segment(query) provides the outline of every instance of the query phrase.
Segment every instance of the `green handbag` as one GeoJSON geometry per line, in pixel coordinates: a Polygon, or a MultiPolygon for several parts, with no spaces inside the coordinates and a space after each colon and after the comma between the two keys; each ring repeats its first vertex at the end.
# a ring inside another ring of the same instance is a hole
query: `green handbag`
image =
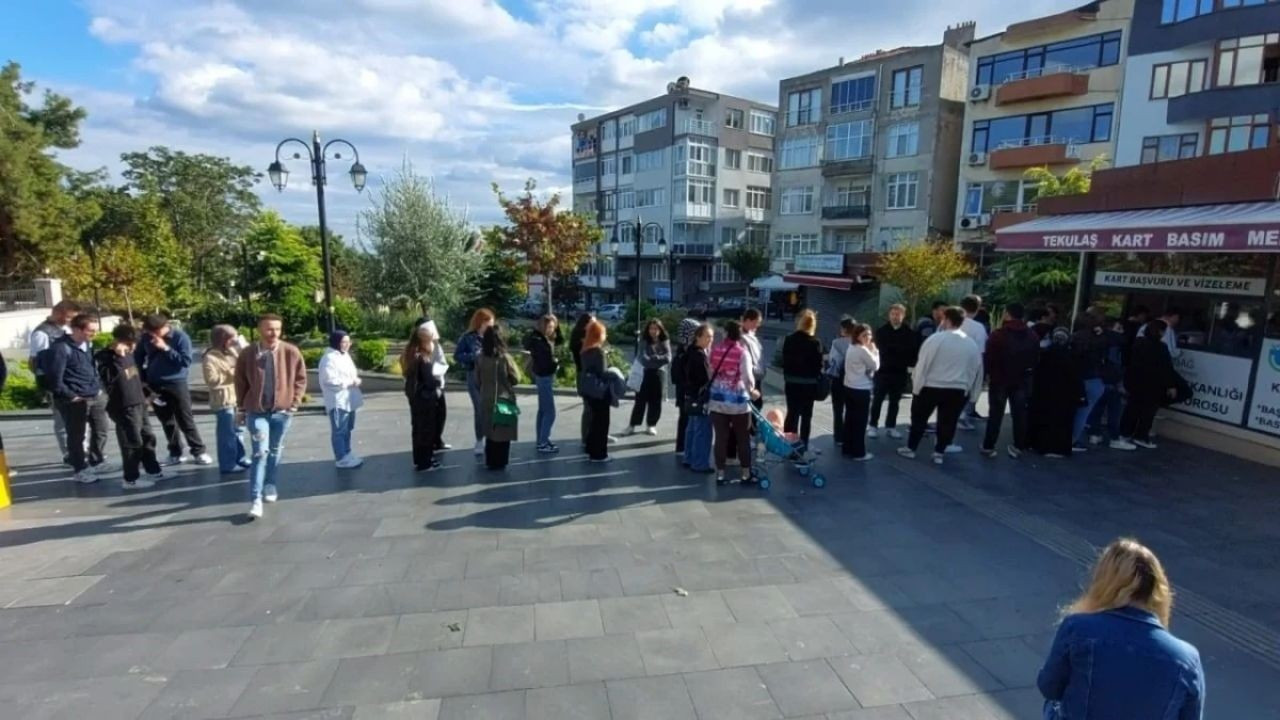
{"type": "Polygon", "coordinates": [[[513,427],[518,425],[520,410],[514,398],[498,396],[498,381],[500,377],[500,369],[498,363],[495,363],[495,376],[494,380],[495,394],[495,399],[492,411],[492,425],[496,427],[513,427]]]}

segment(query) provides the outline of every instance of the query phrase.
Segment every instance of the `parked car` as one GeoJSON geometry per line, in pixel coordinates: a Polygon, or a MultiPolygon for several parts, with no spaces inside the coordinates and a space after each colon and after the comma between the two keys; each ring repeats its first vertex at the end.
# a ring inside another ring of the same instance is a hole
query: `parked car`
{"type": "Polygon", "coordinates": [[[624,319],[625,313],[624,307],[620,304],[607,304],[599,307],[596,312],[596,317],[605,322],[620,322],[624,319]]]}

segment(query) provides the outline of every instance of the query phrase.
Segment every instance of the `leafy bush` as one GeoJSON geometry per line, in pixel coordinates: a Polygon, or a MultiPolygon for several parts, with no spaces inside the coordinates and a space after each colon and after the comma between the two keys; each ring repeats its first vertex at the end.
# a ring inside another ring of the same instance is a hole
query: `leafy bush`
{"type": "Polygon", "coordinates": [[[193,343],[199,346],[208,346],[211,341],[211,329],[207,328],[203,328],[195,331],[192,336],[193,343]]]}
{"type": "Polygon", "coordinates": [[[388,345],[386,341],[378,339],[368,339],[359,341],[352,346],[351,354],[357,368],[372,371],[381,371],[385,365],[388,352],[388,345]]]}
{"type": "Polygon", "coordinates": [[[318,368],[319,363],[326,350],[325,348],[306,348],[301,350],[302,357],[307,368],[313,369],[318,368]]]}
{"type": "Polygon", "coordinates": [[[110,345],[112,341],[111,333],[99,332],[94,337],[91,343],[92,350],[96,353],[98,351],[104,349],[110,345]]]}
{"type": "Polygon", "coordinates": [[[339,298],[334,299],[334,319],[337,327],[353,335],[362,333],[364,329],[363,325],[364,317],[360,307],[354,302],[339,298]]]}
{"type": "Polygon", "coordinates": [[[184,319],[188,332],[197,333],[202,330],[208,330],[217,324],[229,324],[237,326],[256,326],[256,313],[250,312],[247,306],[242,303],[234,303],[223,300],[211,300],[190,311],[184,319]]]}
{"type": "Polygon", "coordinates": [[[41,407],[44,402],[44,394],[37,388],[34,376],[30,371],[26,369],[24,363],[11,363],[8,367],[8,378],[4,388],[0,393],[0,410],[14,410],[33,409],[41,407]]]}
{"type": "MultiPolygon", "coordinates": [[[[417,315],[407,311],[379,312],[358,308],[360,315],[359,323],[360,329],[360,334],[367,337],[377,337],[388,338],[398,341],[405,341],[412,332],[417,315]]],[[[442,333],[446,338],[445,327],[440,327],[442,333]]],[[[438,327],[441,322],[437,321],[438,327]]]]}

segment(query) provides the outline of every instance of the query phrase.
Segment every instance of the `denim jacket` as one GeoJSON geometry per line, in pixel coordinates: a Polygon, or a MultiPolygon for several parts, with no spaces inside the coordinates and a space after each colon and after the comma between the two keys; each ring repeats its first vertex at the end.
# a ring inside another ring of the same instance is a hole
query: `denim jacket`
{"type": "Polygon", "coordinates": [[[1204,677],[1199,654],[1195,647],[1175,637],[1164,628],[1154,614],[1142,609],[1127,607],[1104,612],[1072,615],[1065,618],[1059,626],[1050,654],[1038,676],[1039,689],[1049,704],[1056,707],[1045,716],[1069,720],[1196,720],[1201,719],[1205,693],[1204,677]]]}

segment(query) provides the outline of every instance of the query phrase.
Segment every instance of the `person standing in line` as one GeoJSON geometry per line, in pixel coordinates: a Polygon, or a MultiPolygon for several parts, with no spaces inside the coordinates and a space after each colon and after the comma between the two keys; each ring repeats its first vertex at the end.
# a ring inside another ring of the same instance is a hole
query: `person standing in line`
{"type": "MultiPolygon", "coordinates": [[[[976,295],[969,295],[961,299],[961,308],[964,314],[964,320],[960,330],[976,345],[980,356],[985,353],[989,334],[986,327],[975,318],[983,305],[980,297],[976,295]]],[[[980,396],[980,392],[971,397],[966,404],[964,412],[958,425],[959,429],[968,430],[976,429],[970,420],[979,420],[983,417],[978,413],[976,404],[980,396]]]]}
{"type": "Polygon", "coordinates": [[[77,303],[65,299],[54,305],[48,318],[36,326],[29,335],[29,367],[35,376],[37,387],[44,392],[52,410],[54,433],[65,466],[71,464],[67,444],[67,431],[63,417],[54,403],[50,383],[44,368],[52,343],[68,333],[70,320],[82,311],[77,303]]]}
{"type": "Polygon", "coordinates": [[[755,384],[757,375],[742,326],[736,320],[726,323],[724,340],[714,346],[710,359],[714,379],[711,383],[708,407],[711,415],[715,438],[715,460],[718,485],[727,485],[726,470],[731,441],[740,466],[740,479],[743,484],[753,484],[757,482],[751,474],[752,457],[750,439],[751,405],[762,396],[755,384]]]}
{"type": "Polygon", "coordinates": [[[1124,400],[1123,386],[1126,351],[1123,325],[1117,318],[1109,318],[1106,322],[1107,326],[1103,333],[1106,343],[1100,374],[1104,384],[1104,392],[1089,419],[1090,443],[1097,446],[1108,440],[1110,448],[1120,450],[1132,450],[1137,448],[1121,438],[1120,429],[1124,400]]]}
{"type": "Polygon", "coordinates": [[[94,483],[109,470],[105,462],[105,449],[107,434],[106,397],[102,392],[91,344],[98,330],[98,323],[92,316],[82,313],[71,319],[69,331],[53,342],[46,357],[45,373],[56,408],[61,415],[67,432],[68,454],[74,472],[73,481],[84,484],[94,483]],[[90,434],[86,453],[86,431],[90,434]]]}
{"type": "Polygon", "coordinates": [[[1062,458],[1072,454],[1072,434],[1075,415],[1085,401],[1085,389],[1079,374],[1079,364],[1069,351],[1070,335],[1065,327],[1058,327],[1052,333],[1050,347],[1042,352],[1033,377],[1031,398],[1029,404],[1029,427],[1028,442],[1031,447],[1046,457],[1062,458]]]}
{"type": "Polygon", "coordinates": [[[439,413],[439,397],[444,393],[444,373],[447,369],[447,363],[442,362],[438,353],[440,342],[438,330],[433,322],[423,322],[416,327],[414,334],[402,353],[400,363],[402,376],[405,381],[405,392],[410,407],[412,460],[416,471],[421,472],[440,468],[440,461],[436,458],[438,430],[441,420],[439,413]]]}
{"type": "Polygon", "coordinates": [[[1037,337],[1039,341],[1041,349],[1047,349],[1051,343],[1051,337],[1054,327],[1050,319],[1051,313],[1046,307],[1036,307],[1027,311],[1027,323],[1037,337]]]}
{"type": "Polygon", "coordinates": [[[644,370],[641,386],[635,394],[635,402],[630,418],[630,423],[623,434],[628,436],[638,433],[644,424],[646,435],[657,436],[657,425],[661,416],[662,406],[665,401],[666,375],[672,356],[671,346],[665,329],[660,321],[655,318],[646,322],[642,335],[639,359],[644,370]]]}
{"type": "Polygon", "coordinates": [[[304,361],[297,347],[282,340],[283,324],[280,315],[268,313],[260,316],[258,323],[258,342],[251,344],[237,358],[235,378],[236,396],[240,403],[240,412],[249,430],[252,448],[252,463],[249,471],[250,519],[263,517],[263,503],[275,503],[278,499],[278,470],[281,462],[284,442],[293,418],[306,391],[307,375],[304,361]]]}
{"type": "Polygon", "coordinates": [[[844,380],[846,399],[844,424],[845,438],[842,449],[845,457],[862,462],[871,460],[874,456],[866,450],[866,437],[872,436],[868,429],[873,390],[881,363],[881,355],[868,324],[855,325],[851,335],[853,343],[846,354],[844,380]]]}
{"type": "Polygon", "coordinates": [[[485,434],[485,465],[490,470],[503,470],[509,463],[511,443],[518,440],[518,424],[502,424],[497,417],[495,406],[499,399],[515,402],[514,388],[519,382],[519,370],[508,353],[504,339],[496,326],[491,326],[485,331],[482,341],[482,352],[476,364],[474,374],[479,393],[482,427],[485,434]]]}
{"type": "Polygon", "coordinates": [[[1107,348],[1107,343],[1103,327],[1104,317],[1099,310],[1091,308],[1082,315],[1079,328],[1073,335],[1071,341],[1071,352],[1077,363],[1077,368],[1085,389],[1085,403],[1078,408],[1073,421],[1072,436],[1072,452],[1078,453],[1086,452],[1085,436],[1089,418],[1105,391],[1105,384],[1101,376],[1107,348]]]}
{"type": "Polygon", "coordinates": [[[346,331],[336,330],[330,333],[329,347],[322,356],[318,368],[318,379],[330,425],[332,449],[334,453],[336,467],[343,469],[356,468],[363,464],[363,459],[356,455],[352,447],[351,437],[356,423],[357,412],[362,405],[361,380],[354,362],[349,353],[352,342],[346,331]]]}
{"type": "Polygon", "coordinates": [[[881,409],[887,397],[888,403],[885,425],[888,436],[899,440],[903,435],[896,429],[900,403],[910,380],[910,367],[914,365],[919,346],[916,333],[905,325],[906,307],[900,304],[894,304],[889,309],[887,323],[874,332],[874,345],[880,352],[880,366],[874,377],[874,389],[870,413],[870,424],[866,437],[877,438],[881,409]]]}
{"type": "Polygon", "coordinates": [[[672,383],[675,389],[675,400],[678,410],[676,441],[676,454],[684,454],[687,425],[686,402],[689,398],[689,386],[687,380],[685,363],[686,357],[692,350],[692,346],[695,336],[705,319],[705,313],[696,309],[680,322],[676,332],[671,369],[672,383]]]}
{"type": "Polygon", "coordinates": [[[1012,443],[1006,448],[1009,458],[1016,459],[1027,449],[1028,408],[1032,378],[1039,361],[1040,349],[1038,336],[1025,323],[1025,308],[1019,303],[1013,302],[1005,306],[1001,326],[990,334],[985,355],[986,374],[989,379],[988,397],[989,412],[981,454],[991,459],[997,455],[996,446],[1001,430],[1007,406],[1012,416],[1012,443]]]}
{"type": "Polygon", "coordinates": [[[235,371],[242,340],[235,327],[228,324],[218,324],[211,329],[210,347],[202,356],[202,372],[208,392],[210,407],[216,418],[216,446],[219,469],[222,474],[231,474],[248,468],[250,464],[237,422],[237,401],[235,385],[235,371]]]}
{"type": "Polygon", "coordinates": [[[526,336],[524,346],[530,357],[530,368],[538,396],[538,406],[536,420],[536,452],[543,455],[555,455],[560,449],[551,442],[552,431],[557,415],[554,392],[555,379],[558,369],[558,364],[553,349],[559,330],[558,320],[554,314],[547,314],[540,318],[534,330],[526,336]]]}
{"type": "Polygon", "coordinates": [[[615,394],[608,372],[604,346],[607,339],[607,329],[599,320],[592,319],[585,328],[581,353],[581,368],[578,374],[577,389],[584,402],[584,422],[588,425],[584,444],[590,463],[606,463],[612,461],[608,454],[610,414],[615,394]]]}
{"type": "Polygon", "coordinates": [[[148,419],[146,393],[133,357],[138,334],[133,325],[119,324],[112,331],[112,344],[95,354],[94,358],[106,397],[106,412],[114,423],[123,467],[122,485],[124,489],[148,489],[166,478],[156,456],[156,440],[148,419]],[[147,477],[141,478],[141,470],[145,470],[147,477]]]}
{"type": "Polygon", "coordinates": [[[1128,402],[1122,415],[1121,426],[1122,440],[1131,445],[1148,449],[1156,449],[1156,444],[1152,441],[1151,430],[1159,407],[1176,397],[1174,369],[1165,338],[1170,333],[1163,320],[1152,320],[1143,327],[1143,331],[1135,342],[1125,374],[1125,388],[1128,395],[1128,402]]]}
{"type": "Polygon", "coordinates": [[[841,319],[839,334],[832,342],[827,356],[824,371],[831,382],[831,397],[833,428],[833,441],[836,446],[842,446],[845,437],[843,428],[845,407],[847,400],[847,392],[844,385],[845,371],[845,356],[851,345],[851,334],[857,324],[854,319],[847,316],[841,319]]]}
{"type": "Polygon", "coordinates": [[[817,386],[823,370],[823,349],[821,341],[815,337],[818,321],[816,313],[810,309],[804,309],[796,318],[795,331],[784,338],[782,348],[782,364],[785,386],[786,412],[783,431],[798,434],[803,445],[807,448],[811,435],[812,418],[818,390],[817,386]]]}
{"type": "MultiPolygon", "coordinates": [[[[741,329],[741,343],[745,352],[749,355],[753,369],[753,380],[756,393],[750,402],[758,410],[762,410],[764,401],[763,393],[767,364],[764,359],[762,345],[756,333],[763,322],[762,314],[755,308],[748,308],[743,314],[739,324],[741,329]]],[[[739,454],[736,444],[738,436],[730,435],[727,453],[730,459],[736,458],[739,454]]],[[[754,418],[748,415],[748,441],[754,426],[754,418]]]]}
{"type": "MultiPolygon", "coordinates": [[[[594,313],[585,312],[580,314],[570,334],[569,343],[570,353],[575,366],[575,372],[581,376],[582,366],[581,356],[588,326],[596,320],[594,313]]],[[[584,451],[587,445],[587,438],[591,424],[590,407],[584,398],[583,410],[580,422],[580,434],[584,451]]]]}
{"type": "Polygon", "coordinates": [[[968,398],[976,397],[982,389],[982,357],[975,343],[959,330],[965,319],[962,309],[953,307],[945,309],[939,330],[929,337],[921,346],[913,377],[913,397],[910,432],[906,446],[898,448],[898,453],[904,457],[913,458],[925,432],[929,417],[934,411],[938,411],[935,448],[932,459],[935,464],[942,465],[947,448],[954,438],[958,420],[968,398]]]}
{"type": "MultiPolygon", "coordinates": [[[[1166,327],[1162,339],[1168,349],[1171,359],[1177,359],[1182,352],[1177,343],[1177,330],[1182,314],[1179,308],[1172,306],[1165,310],[1160,319],[1166,327]]],[[[1144,327],[1155,321],[1150,321],[1139,330],[1138,335],[1145,336],[1144,327]]]]}
{"type": "Polygon", "coordinates": [[[479,387],[476,383],[475,369],[482,352],[482,340],[484,333],[496,324],[496,318],[492,310],[482,308],[475,311],[471,318],[467,332],[459,339],[454,354],[455,362],[465,370],[467,379],[467,389],[473,412],[473,427],[475,439],[474,454],[478,457],[484,454],[485,436],[480,418],[482,409],[479,394],[479,387]]]}
{"type": "Polygon", "coordinates": [[[1150,549],[1131,538],[1121,538],[1107,545],[1096,562],[1088,589],[1066,609],[1045,662],[1038,674],[1037,685],[1045,701],[1043,720],[1068,720],[1102,718],[1200,720],[1205,702],[1205,675],[1197,648],[1169,633],[1173,603],[1173,590],[1160,561],[1150,549]]]}
{"type": "Polygon", "coordinates": [[[1142,329],[1150,320],[1150,310],[1144,305],[1136,305],[1124,323],[1123,331],[1124,337],[1124,355],[1123,359],[1124,365],[1128,366],[1130,353],[1142,329]]]}
{"type": "Polygon", "coordinates": [[[692,413],[686,413],[688,426],[682,463],[693,472],[707,474],[714,472],[712,465],[712,422],[707,409],[701,402],[704,389],[708,388],[713,379],[709,353],[714,339],[714,330],[710,325],[703,323],[695,331],[685,358],[686,403],[698,404],[692,413]]]}
{"type": "Polygon", "coordinates": [[[161,314],[153,314],[144,319],[144,332],[136,349],[134,358],[153,396],[153,403],[168,444],[168,465],[176,465],[188,460],[183,453],[184,436],[191,453],[190,460],[199,465],[210,465],[213,461],[205,450],[205,444],[194,421],[188,384],[188,370],[193,361],[192,342],[185,332],[172,327],[168,318],[161,314]]]}

